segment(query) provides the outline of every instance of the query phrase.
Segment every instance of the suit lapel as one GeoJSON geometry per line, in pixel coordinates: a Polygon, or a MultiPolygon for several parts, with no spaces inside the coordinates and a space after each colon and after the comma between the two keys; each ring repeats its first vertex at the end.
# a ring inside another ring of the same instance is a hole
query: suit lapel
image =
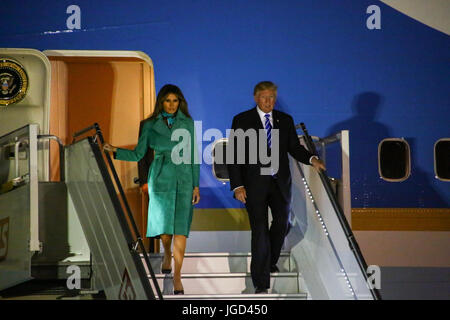
{"type": "MultiPolygon", "coordinates": [[[[254,113],[253,111],[252,121],[256,122],[255,123],[255,125],[253,127],[257,129],[265,129],[262,123],[261,119],[257,110],[257,106],[253,109],[254,113]]],[[[281,129],[280,126],[279,119],[279,115],[277,111],[278,110],[273,109],[272,112],[273,125],[272,128],[275,129],[281,129]]]]}
{"type": "Polygon", "coordinates": [[[253,110],[252,115],[252,119],[251,119],[254,124],[252,126],[253,128],[258,129],[264,129],[263,125],[261,121],[261,119],[257,110],[257,108],[256,106],[253,110]]]}
{"type": "Polygon", "coordinates": [[[273,128],[276,129],[280,129],[279,116],[278,112],[275,110],[272,111],[273,124],[273,128]]]}

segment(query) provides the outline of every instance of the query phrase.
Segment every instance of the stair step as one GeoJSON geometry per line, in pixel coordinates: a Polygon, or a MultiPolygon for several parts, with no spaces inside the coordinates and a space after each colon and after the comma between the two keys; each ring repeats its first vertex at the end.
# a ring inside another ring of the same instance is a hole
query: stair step
{"type": "Polygon", "coordinates": [[[298,293],[296,294],[232,294],[200,295],[196,294],[174,295],[165,295],[162,297],[166,300],[307,300],[307,293],[298,293]]]}
{"type": "MultiPolygon", "coordinates": [[[[183,263],[182,273],[235,273],[250,272],[251,254],[249,253],[186,253],[183,263]]],[[[290,254],[283,252],[280,257],[277,265],[281,272],[292,272],[297,271],[295,264],[291,261],[290,254]]],[[[149,256],[152,267],[155,273],[161,273],[161,266],[164,254],[160,254],[150,254],[149,256]]],[[[172,260],[172,268],[174,263],[172,260]]]]}
{"type": "MultiPolygon", "coordinates": [[[[207,274],[201,273],[189,274],[182,274],[182,282],[186,295],[227,295],[254,294],[254,289],[250,273],[211,273],[207,274]]],[[[303,281],[296,272],[281,272],[271,274],[271,294],[294,294],[303,293],[302,287],[303,281]]],[[[164,296],[173,294],[173,279],[172,274],[166,275],[157,273],[156,278],[164,296]]]]}

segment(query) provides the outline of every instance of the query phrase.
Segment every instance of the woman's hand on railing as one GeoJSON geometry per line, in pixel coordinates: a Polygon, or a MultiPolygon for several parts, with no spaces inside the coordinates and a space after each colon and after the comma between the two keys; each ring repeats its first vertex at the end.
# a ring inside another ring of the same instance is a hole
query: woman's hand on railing
{"type": "Polygon", "coordinates": [[[115,147],[109,144],[110,143],[105,143],[103,146],[103,150],[109,152],[115,152],[117,151],[117,147],[115,147]]]}
{"type": "Polygon", "coordinates": [[[200,196],[199,187],[194,187],[193,191],[192,202],[193,205],[198,204],[200,200],[200,196]]]}

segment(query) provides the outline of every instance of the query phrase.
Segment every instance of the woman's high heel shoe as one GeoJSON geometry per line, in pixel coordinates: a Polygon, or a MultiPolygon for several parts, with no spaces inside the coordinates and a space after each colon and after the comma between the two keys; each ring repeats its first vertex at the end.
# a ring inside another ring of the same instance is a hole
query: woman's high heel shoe
{"type": "Polygon", "coordinates": [[[170,274],[172,271],[172,269],[165,269],[161,268],[161,272],[164,274],[170,274]]]}
{"type": "Polygon", "coordinates": [[[174,283],[174,295],[184,295],[184,289],[179,290],[175,290],[175,280],[174,283]]]}

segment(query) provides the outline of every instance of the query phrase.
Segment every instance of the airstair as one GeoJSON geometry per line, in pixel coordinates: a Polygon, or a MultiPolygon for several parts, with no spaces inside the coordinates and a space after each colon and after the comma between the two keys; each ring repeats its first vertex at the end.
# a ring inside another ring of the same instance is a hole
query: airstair
{"type": "MultiPolygon", "coordinates": [[[[90,270],[91,290],[104,291],[107,299],[153,299],[162,297],[151,267],[146,267],[154,281],[154,288],[149,280],[139,253],[139,248],[143,253],[144,262],[150,264],[132,216],[110,158],[102,153],[98,143],[102,138],[100,129],[95,125],[74,135],[80,135],[89,130],[94,130],[94,136],[89,136],[61,149],[61,182],[39,182],[38,175],[38,159],[39,139],[57,138],[39,134],[38,125],[31,124],[0,137],[0,146],[2,153],[2,170],[7,178],[2,184],[2,193],[0,197],[0,219],[3,223],[1,248],[4,253],[0,265],[0,290],[7,288],[32,279],[32,267],[39,268],[60,263],[67,256],[66,271],[74,273],[66,276],[69,289],[81,289],[81,272],[80,263],[70,261],[67,237],[67,224],[68,210],[76,213],[80,226],[77,237],[85,238],[90,249],[91,257],[88,263],[90,270]]],[[[38,279],[41,274],[37,272],[38,279]]]]}
{"type": "MultiPolygon", "coordinates": [[[[191,232],[183,271],[184,296],[174,296],[171,275],[160,274],[161,255],[146,253],[133,217],[141,216],[141,211],[133,216],[131,208],[143,200],[135,193],[133,202],[128,203],[126,196],[138,190],[133,181],[136,167],[131,163],[122,164],[116,169],[108,155],[101,151],[102,135],[97,124],[79,132],[71,139],[74,131],[98,121],[105,127],[109,142],[130,147],[135,141],[139,122],[150,115],[156,98],[153,62],[144,52],[118,51],[36,50],[32,49],[2,48],[0,52],[2,59],[15,66],[17,74],[10,76],[23,85],[23,99],[19,101],[2,100],[0,123],[0,291],[36,281],[57,279],[64,281],[64,290],[78,294],[102,291],[107,299],[264,299],[377,299],[380,295],[372,287],[372,279],[377,280],[376,270],[367,267],[350,229],[350,198],[348,132],[344,131],[323,139],[317,138],[314,144],[320,146],[321,158],[325,159],[325,153],[337,146],[339,157],[331,159],[329,167],[337,162],[341,178],[334,181],[334,191],[328,177],[292,160],[293,200],[290,231],[286,239],[278,273],[272,274],[272,286],[270,294],[254,296],[249,270],[250,232],[191,232]],[[132,107],[122,108],[122,101],[135,101],[132,107]]],[[[227,183],[226,167],[214,161],[213,171],[217,180],[227,183]]],[[[226,143],[226,139],[216,141],[215,149],[226,143]]]]}
{"type": "MultiPolygon", "coordinates": [[[[280,271],[271,275],[271,290],[268,295],[254,294],[255,290],[252,283],[250,269],[251,253],[246,253],[210,252],[206,253],[187,253],[184,260],[182,272],[182,280],[186,295],[173,295],[173,288],[172,275],[157,274],[157,278],[165,299],[212,300],[303,300],[308,298],[303,279],[288,252],[282,252],[279,262],[280,271]]],[[[160,270],[163,255],[153,255],[151,260],[154,270],[160,270]]]]}
{"type": "MultiPolygon", "coordinates": [[[[323,139],[315,137],[314,147],[311,139],[307,134],[299,137],[300,141],[315,153],[318,147],[321,158],[325,160],[327,148],[338,164],[336,171],[340,171],[340,179],[328,179],[311,168],[300,163],[291,158],[290,163],[293,182],[293,203],[291,215],[291,229],[285,241],[284,249],[278,262],[279,272],[271,273],[271,287],[269,294],[255,295],[250,272],[251,253],[247,252],[236,252],[239,248],[232,248],[227,236],[222,238],[219,232],[200,235],[200,241],[208,240],[208,252],[187,252],[183,265],[182,280],[186,294],[182,296],[172,296],[173,289],[172,276],[160,273],[156,275],[165,299],[226,300],[264,299],[271,300],[346,299],[350,300],[373,299],[381,299],[371,276],[373,269],[365,264],[364,260],[347,222],[350,211],[350,196],[348,138],[348,131],[343,131],[323,139]],[[218,242],[223,245],[214,247],[218,242]]],[[[225,166],[219,164],[215,157],[213,172],[218,180],[227,182],[227,171],[225,166]]],[[[163,254],[151,255],[153,269],[160,272],[163,254]]],[[[221,156],[225,158],[226,139],[222,139],[213,147],[213,153],[223,146],[221,156]]],[[[249,248],[242,244],[242,251],[249,248]]]]}
{"type": "MultiPolygon", "coordinates": [[[[0,271],[0,291],[33,278],[32,268],[43,267],[46,261],[81,269],[82,265],[87,265],[91,291],[104,291],[106,299],[223,299],[227,300],[250,299],[296,300],[315,299],[379,299],[378,293],[370,284],[368,270],[349,229],[343,211],[335,204],[322,177],[309,166],[304,166],[291,159],[291,170],[293,177],[293,203],[290,229],[278,266],[281,271],[271,274],[271,289],[268,294],[255,296],[249,269],[251,257],[248,251],[238,252],[227,252],[221,247],[215,252],[187,252],[182,272],[182,280],[186,295],[173,295],[172,275],[160,273],[163,254],[150,254],[146,253],[110,157],[101,151],[102,133],[96,124],[74,135],[73,144],[61,147],[61,181],[53,183],[38,181],[38,157],[41,140],[58,139],[51,136],[39,135],[38,125],[30,124],[0,137],[1,163],[3,177],[0,198],[0,221],[2,228],[0,271]],[[76,236],[85,239],[90,249],[90,260],[72,264],[66,257],[66,264],[61,264],[62,258],[58,253],[70,251],[67,227],[67,211],[76,213],[80,227],[76,236]]],[[[333,138],[321,139],[321,143],[348,141],[348,132],[343,132],[333,138]]],[[[71,276],[66,274],[69,283],[71,276]]]]}

